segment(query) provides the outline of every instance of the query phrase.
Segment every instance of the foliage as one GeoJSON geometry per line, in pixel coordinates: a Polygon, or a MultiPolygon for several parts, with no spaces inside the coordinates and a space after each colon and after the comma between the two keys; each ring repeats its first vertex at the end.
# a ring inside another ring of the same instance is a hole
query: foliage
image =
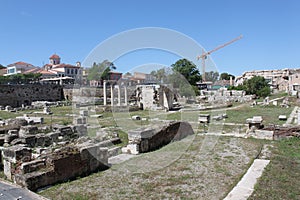
{"type": "Polygon", "coordinates": [[[237,86],[230,86],[229,85],[228,90],[245,90],[245,86],[243,85],[239,85],[237,86]]]}
{"type": "Polygon", "coordinates": [[[222,80],[230,80],[230,78],[231,76],[234,81],[235,77],[235,76],[231,74],[224,72],[225,73],[221,73],[220,78],[222,80]]]}
{"type": "Polygon", "coordinates": [[[89,70],[88,76],[88,80],[108,80],[109,78],[109,72],[112,70],[116,69],[115,65],[111,62],[107,60],[104,60],[103,62],[96,64],[98,63],[94,62],[92,67],[89,70]]]}
{"type": "Polygon", "coordinates": [[[8,76],[0,76],[0,84],[28,84],[33,82],[37,82],[40,78],[42,74],[38,73],[29,73],[27,74],[16,74],[8,76]]]}
{"type": "Polygon", "coordinates": [[[123,75],[127,76],[131,76],[133,75],[129,72],[127,72],[123,75]]]}
{"type": "Polygon", "coordinates": [[[175,61],[177,62],[171,65],[174,71],[175,71],[183,75],[188,82],[193,86],[197,84],[196,83],[202,79],[199,71],[196,65],[192,62],[186,59],[181,59],[177,61],[175,61]]]}
{"type": "Polygon", "coordinates": [[[208,72],[205,72],[205,81],[209,81],[214,82],[218,80],[219,74],[217,71],[212,71],[208,72]]]}
{"type": "Polygon", "coordinates": [[[266,97],[270,95],[271,94],[271,90],[269,86],[265,86],[267,87],[264,87],[261,89],[257,91],[257,95],[261,97],[266,97]]]}
{"type": "Polygon", "coordinates": [[[167,77],[168,75],[165,68],[162,68],[155,71],[152,71],[150,74],[155,77],[156,80],[161,83],[166,83],[168,77],[167,77]]]}
{"type": "Polygon", "coordinates": [[[260,76],[254,76],[254,77],[250,79],[245,81],[243,84],[245,86],[245,90],[247,94],[254,94],[258,96],[264,95],[262,96],[264,97],[270,95],[270,89],[266,89],[270,87],[269,86],[267,82],[264,77],[260,76]]]}
{"type": "Polygon", "coordinates": [[[0,65],[0,69],[2,69],[7,68],[1,64],[0,65]]]}
{"type": "Polygon", "coordinates": [[[232,90],[242,90],[246,91],[247,94],[254,94],[260,97],[266,97],[270,95],[271,94],[271,90],[267,82],[264,77],[258,76],[254,76],[254,77],[250,79],[245,81],[242,85],[234,86],[230,86],[229,89],[232,90]]]}

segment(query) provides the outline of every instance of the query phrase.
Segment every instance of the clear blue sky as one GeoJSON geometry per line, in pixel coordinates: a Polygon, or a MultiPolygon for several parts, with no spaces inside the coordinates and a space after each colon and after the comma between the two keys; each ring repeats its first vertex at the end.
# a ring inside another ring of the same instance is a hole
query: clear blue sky
{"type": "MultiPolygon", "coordinates": [[[[237,75],[249,70],[261,69],[300,68],[300,0],[189,0],[185,1],[157,0],[146,1],[138,0],[117,1],[77,0],[0,0],[1,9],[0,16],[0,28],[0,63],[6,65],[19,61],[24,61],[39,66],[48,62],[48,57],[54,53],[60,55],[64,63],[74,63],[78,61],[83,61],[92,49],[111,36],[130,29],[146,27],[161,27],[176,30],[194,39],[207,50],[209,50],[242,34],[244,38],[212,54],[212,58],[216,64],[220,72],[227,72],[237,75]]],[[[136,66],[151,62],[170,65],[176,61],[177,57],[160,52],[145,51],[131,54],[115,62],[120,71],[125,72],[136,66]]],[[[200,62],[195,64],[200,66],[200,62]]]]}

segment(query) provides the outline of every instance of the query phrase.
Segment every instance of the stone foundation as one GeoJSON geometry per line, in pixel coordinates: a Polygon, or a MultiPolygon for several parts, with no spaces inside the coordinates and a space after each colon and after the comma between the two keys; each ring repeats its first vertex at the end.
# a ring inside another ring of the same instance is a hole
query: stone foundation
{"type": "Polygon", "coordinates": [[[173,141],[180,140],[189,135],[195,134],[190,124],[186,122],[177,122],[171,121],[173,122],[169,122],[153,127],[153,126],[145,128],[140,128],[129,132],[128,135],[129,142],[128,146],[122,149],[123,152],[128,153],[135,154],[147,152],[155,150],[173,141]]]}

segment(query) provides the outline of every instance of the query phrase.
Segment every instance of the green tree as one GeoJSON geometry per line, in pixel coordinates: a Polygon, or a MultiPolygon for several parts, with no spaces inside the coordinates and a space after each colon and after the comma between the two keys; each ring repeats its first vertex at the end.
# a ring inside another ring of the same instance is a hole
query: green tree
{"type": "Polygon", "coordinates": [[[0,69],[2,69],[7,68],[1,64],[0,65],[0,69]]]}
{"type": "Polygon", "coordinates": [[[94,62],[92,67],[89,70],[88,76],[88,80],[108,80],[109,78],[109,72],[112,70],[116,69],[115,65],[111,62],[107,60],[104,60],[103,62],[96,64],[98,63],[94,62]]]}
{"type": "Polygon", "coordinates": [[[235,76],[231,74],[224,72],[225,73],[221,73],[220,78],[222,80],[230,80],[230,78],[231,76],[234,81],[235,77],[235,76]]]}
{"type": "Polygon", "coordinates": [[[217,71],[212,71],[208,72],[205,72],[205,80],[208,81],[214,82],[218,80],[219,74],[217,71]]]}
{"type": "Polygon", "coordinates": [[[266,96],[270,95],[271,91],[269,86],[267,82],[264,77],[260,76],[254,76],[254,77],[248,80],[247,80],[243,83],[245,90],[247,94],[254,94],[258,96],[266,97],[266,96]]]}
{"type": "Polygon", "coordinates": [[[155,71],[152,71],[150,74],[154,76],[157,81],[161,83],[166,83],[166,82],[168,78],[168,73],[167,73],[165,68],[162,68],[155,71]]]}
{"type": "Polygon", "coordinates": [[[195,86],[197,82],[202,80],[200,73],[196,65],[192,62],[186,59],[180,59],[175,63],[171,65],[172,69],[177,72],[183,75],[189,83],[193,86],[195,86]]]}
{"type": "Polygon", "coordinates": [[[263,88],[257,91],[257,95],[261,97],[266,97],[270,95],[271,91],[270,87],[263,87],[263,88]]]}

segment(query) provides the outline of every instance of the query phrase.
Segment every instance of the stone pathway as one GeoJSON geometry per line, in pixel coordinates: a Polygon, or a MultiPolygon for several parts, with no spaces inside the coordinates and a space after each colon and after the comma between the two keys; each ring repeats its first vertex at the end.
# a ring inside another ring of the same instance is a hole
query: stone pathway
{"type": "Polygon", "coordinates": [[[284,125],[285,126],[286,126],[293,123],[293,119],[297,117],[297,114],[298,106],[295,106],[295,107],[289,117],[284,125]]]}
{"type": "Polygon", "coordinates": [[[24,188],[22,188],[11,183],[5,182],[7,181],[0,180],[0,200],[47,200],[47,199],[43,197],[24,188]]]}
{"type": "Polygon", "coordinates": [[[224,200],[245,200],[251,195],[254,190],[254,187],[256,183],[258,178],[262,175],[263,171],[268,164],[269,164],[270,160],[256,159],[255,159],[253,163],[250,167],[245,175],[244,175],[240,181],[233,189],[225,198],[224,200]]]}

